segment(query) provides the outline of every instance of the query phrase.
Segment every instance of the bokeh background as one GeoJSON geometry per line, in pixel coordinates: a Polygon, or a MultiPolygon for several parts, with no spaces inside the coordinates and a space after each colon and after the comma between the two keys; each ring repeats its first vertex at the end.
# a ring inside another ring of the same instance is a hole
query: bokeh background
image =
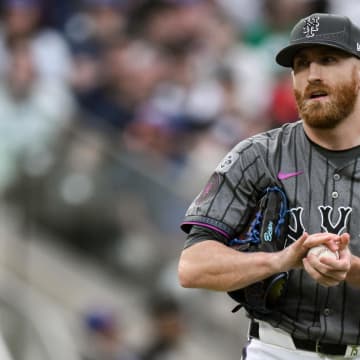
{"type": "Polygon", "coordinates": [[[360,2],[355,0],[20,0],[1,0],[0,6],[0,358],[6,360],[192,360],[239,359],[242,346],[246,342],[247,320],[243,310],[234,314],[230,311],[236,305],[226,294],[180,287],[177,278],[177,262],[186,236],[178,228],[188,206],[201,189],[220,160],[238,141],[259,132],[296,120],[298,116],[291,89],[290,70],[281,68],[274,61],[275,53],[286,43],[290,29],[298,19],[314,12],[335,12],[347,15],[360,25],[360,2]]]}

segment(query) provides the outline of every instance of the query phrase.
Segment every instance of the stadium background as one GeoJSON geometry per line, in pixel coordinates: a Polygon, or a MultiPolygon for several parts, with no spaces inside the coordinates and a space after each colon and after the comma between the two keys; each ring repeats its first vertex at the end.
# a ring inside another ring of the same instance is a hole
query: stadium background
{"type": "Polygon", "coordinates": [[[179,287],[176,273],[177,261],[185,238],[178,228],[187,207],[223,156],[240,140],[253,134],[298,119],[288,71],[274,64],[274,54],[287,40],[289,30],[297,19],[316,11],[342,13],[360,24],[360,3],[354,0],[2,0],[0,10],[0,244],[0,333],[14,360],[111,360],[238,359],[246,336],[247,321],[243,312],[231,314],[234,302],[224,294],[200,290],[187,290],[179,287]]]}

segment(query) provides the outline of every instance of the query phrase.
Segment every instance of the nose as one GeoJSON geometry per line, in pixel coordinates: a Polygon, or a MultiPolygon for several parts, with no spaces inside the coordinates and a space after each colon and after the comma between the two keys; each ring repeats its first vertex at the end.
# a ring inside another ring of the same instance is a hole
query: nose
{"type": "Polygon", "coordinates": [[[321,65],[320,65],[315,62],[311,62],[309,66],[308,75],[308,81],[309,83],[316,82],[321,80],[321,65]]]}

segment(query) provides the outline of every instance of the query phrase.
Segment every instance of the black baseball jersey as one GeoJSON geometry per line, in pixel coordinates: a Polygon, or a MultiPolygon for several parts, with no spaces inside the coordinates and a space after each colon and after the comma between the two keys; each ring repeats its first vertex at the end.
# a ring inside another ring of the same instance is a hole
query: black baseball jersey
{"type": "MultiPolygon", "coordinates": [[[[288,232],[288,241],[296,241],[304,231],[309,233],[328,232],[340,234],[347,231],[351,234],[350,249],[354,255],[360,256],[360,147],[344,151],[328,151],[311,142],[304,132],[302,120],[264,133],[256,135],[239,143],[225,157],[217,167],[202,191],[191,204],[181,226],[188,233],[193,225],[200,226],[219,234],[229,240],[246,232],[260,194],[268,185],[277,185],[283,188],[289,200],[290,214],[290,222],[288,232]]],[[[276,319],[269,317],[269,322],[285,330],[297,338],[309,338],[331,343],[360,344],[360,290],[350,286],[345,282],[335,287],[326,288],[318,284],[302,269],[290,271],[289,287],[284,300],[281,317],[276,319]]]]}

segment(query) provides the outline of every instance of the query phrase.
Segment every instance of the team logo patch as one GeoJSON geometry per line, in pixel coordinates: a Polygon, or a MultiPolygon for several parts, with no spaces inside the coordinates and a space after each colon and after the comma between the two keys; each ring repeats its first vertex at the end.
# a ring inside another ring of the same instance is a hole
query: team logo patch
{"type": "Polygon", "coordinates": [[[233,151],[233,152],[228,153],[225,157],[220,163],[215,170],[215,172],[222,174],[226,173],[229,170],[239,157],[239,155],[237,152],[233,151]]]}
{"type": "Polygon", "coordinates": [[[315,36],[315,35],[319,30],[319,21],[320,17],[318,16],[310,16],[304,20],[303,32],[306,38],[310,38],[315,36]]]}
{"type": "Polygon", "coordinates": [[[220,175],[216,173],[213,173],[206,185],[195,201],[195,205],[199,205],[204,202],[208,199],[212,197],[217,191],[220,185],[220,175]]]}

